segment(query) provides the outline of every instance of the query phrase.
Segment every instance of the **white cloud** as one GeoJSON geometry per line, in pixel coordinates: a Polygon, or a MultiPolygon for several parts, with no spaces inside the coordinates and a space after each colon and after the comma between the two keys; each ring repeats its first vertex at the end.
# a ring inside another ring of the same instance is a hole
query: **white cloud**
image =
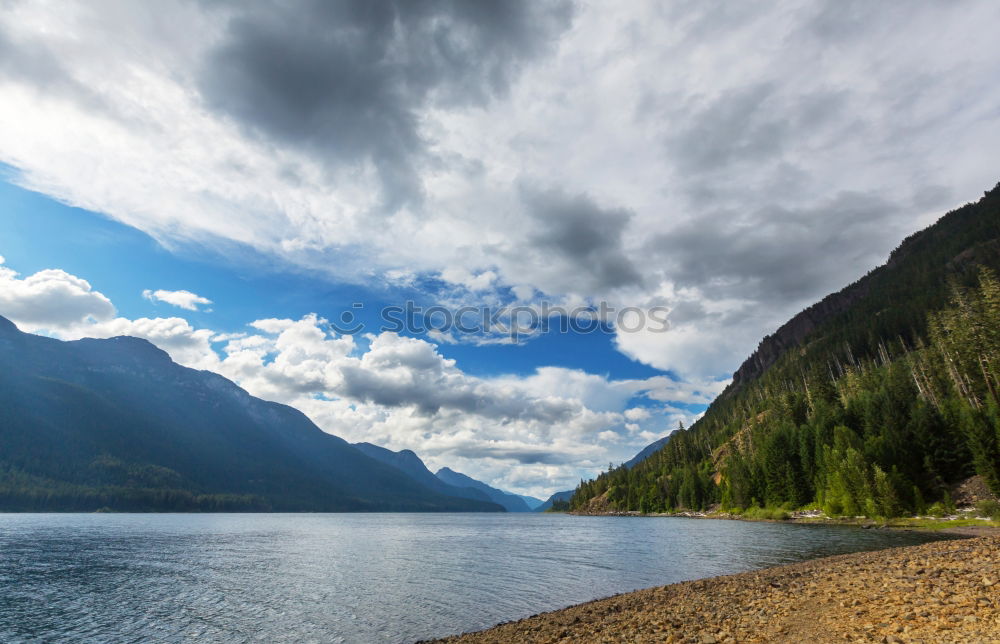
{"type": "Polygon", "coordinates": [[[633,421],[643,420],[649,417],[650,413],[647,409],[640,407],[635,407],[624,410],[624,415],[628,420],[633,421]]]}
{"type": "Polygon", "coordinates": [[[676,425],[678,417],[689,423],[689,415],[662,401],[707,402],[711,396],[709,389],[664,377],[618,381],[574,369],[543,367],[530,376],[481,378],[463,372],[454,361],[443,357],[432,343],[387,332],[367,337],[368,347],[362,351],[352,337],[332,334],[324,319],[312,313],[299,319],[260,319],[247,324],[259,333],[222,333],[195,327],[182,317],[129,319],[115,316],[113,305],[81,278],[53,269],[20,280],[12,269],[0,267],[0,302],[18,301],[13,320],[25,331],[43,331],[64,339],[129,335],[148,339],[185,366],[214,371],[232,379],[256,396],[298,407],[325,430],[353,442],[368,441],[394,449],[413,449],[434,468],[446,465],[505,488],[541,496],[573,486],[582,476],[591,476],[610,459],[620,463],[676,425]],[[646,399],[643,407],[629,406],[636,397],[646,399]],[[55,278],[59,287],[37,287],[55,278]],[[91,307],[80,307],[81,294],[91,307]]]}
{"type": "Polygon", "coordinates": [[[247,337],[248,334],[243,332],[238,332],[234,333],[222,333],[214,335],[211,339],[212,342],[225,342],[239,339],[247,337]]]}
{"type": "MultiPolygon", "coordinates": [[[[476,72],[460,83],[394,70],[395,89],[418,92],[400,113],[373,105],[391,124],[414,124],[385,145],[406,157],[400,163],[334,127],[342,146],[294,134],[305,126],[292,95],[238,105],[261,110],[241,119],[225,86],[205,87],[204,70],[242,43],[230,19],[235,11],[277,33],[296,15],[276,16],[253,6],[163,2],[154,8],[119,5],[12,3],[0,12],[5,64],[0,65],[0,161],[19,169],[18,182],[77,206],[99,211],[149,233],[169,246],[194,241],[223,248],[234,242],[349,281],[384,279],[410,285],[435,276],[486,301],[509,286],[520,300],[550,296],[608,300],[617,307],[658,301],[676,309],[673,332],[620,335],[618,347],[640,361],[697,378],[730,373],[763,335],[810,301],[861,276],[906,235],[996,182],[993,158],[1000,143],[997,24],[1000,5],[985,0],[962,3],[741,3],[731,8],[649,1],[621,5],[580,3],[569,30],[518,22],[532,48],[495,50],[497,87],[483,87],[476,72]],[[386,198],[393,180],[408,197],[386,198]]],[[[295,38],[276,38],[276,47],[299,46],[295,38]]],[[[296,69],[307,78],[323,65],[296,69]]],[[[307,86],[327,91],[323,76],[307,86]]],[[[508,44],[506,32],[488,43],[508,44]]]]}
{"type": "Polygon", "coordinates": [[[99,291],[95,291],[86,280],[58,269],[47,269],[23,278],[7,267],[0,266],[0,314],[14,322],[22,331],[47,334],[65,339],[76,339],[82,337],[109,337],[129,335],[147,339],[166,351],[177,361],[192,367],[207,369],[217,368],[219,362],[210,345],[214,333],[206,329],[194,329],[187,320],[178,317],[129,319],[115,316],[116,310],[111,301],[99,291]]]}
{"type": "MultiPolygon", "coordinates": [[[[258,394],[302,406],[327,430],[416,449],[434,464],[445,464],[528,490],[527,480],[572,483],[571,466],[535,461],[560,453],[586,467],[603,449],[594,443],[607,430],[629,435],[608,449],[626,452],[661,429],[691,420],[669,403],[707,402],[765,333],[811,302],[876,265],[905,235],[996,182],[995,153],[1000,148],[1000,4],[987,0],[966,3],[735,2],[724,6],[656,1],[578,4],[572,22],[515,20],[505,23],[523,31],[495,33],[484,60],[468,60],[448,79],[431,69],[404,66],[357,77],[359,82],[380,82],[368,113],[379,115],[359,133],[338,128],[337,97],[324,73],[343,61],[322,24],[308,24],[309,15],[276,15],[260,5],[5,3],[0,11],[0,162],[13,166],[17,183],[148,232],[169,248],[193,242],[224,251],[238,244],[338,279],[420,289],[427,282],[442,284],[442,298],[489,304],[512,297],[535,306],[542,299],[580,303],[607,300],[612,306],[669,306],[671,329],[668,333],[618,332],[615,345],[628,357],[681,376],[677,379],[613,380],[576,370],[542,368],[526,378],[472,378],[428,344],[392,336],[374,337],[364,354],[350,340],[329,335],[319,318],[257,320],[239,336],[195,328],[182,318],[118,318],[113,304],[86,281],[55,269],[23,278],[0,265],[0,311],[23,327],[72,337],[118,333],[143,334],[168,349],[179,361],[224,372],[258,394]],[[250,77],[221,73],[226,82],[206,87],[205,72],[247,43],[246,33],[273,34],[273,55],[294,46],[331,64],[304,64],[301,85],[324,93],[330,103],[311,110],[287,93],[242,102],[240,78],[253,78],[250,57],[236,57],[250,77]],[[648,418],[624,416],[642,396],[653,410],[648,418]],[[319,42],[280,37],[287,25],[319,42]],[[542,418],[563,418],[554,430],[542,418]]],[[[171,292],[172,303],[188,310],[210,303],[192,292],[171,292]]],[[[507,337],[434,335],[436,342],[511,342],[507,337]]],[[[422,32],[402,30],[402,52],[420,50],[422,32]]]]}
{"type": "Polygon", "coordinates": [[[249,326],[270,334],[278,334],[294,325],[294,321],[289,319],[282,319],[270,318],[258,320],[251,322],[249,326]]]}
{"type": "Polygon", "coordinates": [[[7,267],[0,260],[0,313],[22,326],[37,330],[56,329],[88,321],[107,321],[115,315],[115,309],[110,300],[101,293],[94,290],[87,281],[57,269],[47,269],[23,278],[18,278],[18,273],[7,267]]]}
{"type": "Polygon", "coordinates": [[[361,353],[350,337],[340,337],[327,332],[324,319],[311,315],[295,321],[252,323],[253,327],[268,327],[266,334],[229,341],[217,370],[259,396],[291,404],[303,410],[322,427],[353,442],[368,441],[394,449],[413,449],[433,467],[449,466],[497,485],[543,496],[574,485],[581,476],[590,476],[610,459],[623,462],[648,443],[647,435],[664,435],[682,418],[689,423],[690,415],[658,402],[670,391],[685,399],[706,401],[710,397],[669,378],[618,381],[572,369],[542,368],[529,377],[478,378],[465,373],[452,361],[441,356],[432,343],[387,332],[369,338],[369,348],[361,353]],[[626,427],[624,409],[634,396],[646,396],[650,402],[644,417],[633,419],[649,431],[637,435],[635,427],[626,427]]]}
{"type": "Polygon", "coordinates": [[[471,291],[482,291],[490,289],[493,285],[497,278],[496,273],[488,270],[475,275],[469,271],[461,267],[450,267],[440,272],[440,277],[447,282],[460,285],[471,291]]]}
{"type": "Polygon", "coordinates": [[[208,329],[196,329],[187,320],[178,317],[162,318],[139,318],[134,320],[118,317],[108,321],[92,324],[82,324],[74,325],[58,333],[62,337],[69,339],[84,337],[111,337],[125,335],[143,338],[148,340],[171,355],[174,360],[184,365],[199,369],[218,370],[219,358],[211,351],[211,342],[214,332],[208,329]]]}
{"type": "Polygon", "coordinates": [[[154,290],[146,289],[141,293],[144,298],[154,302],[161,301],[183,309],[194,311],[199,310],[199,305],[208,305],[212,304],[212,300],[198,295],[189,291],[185,290],[170,291],[166,290],[154,290]]]}

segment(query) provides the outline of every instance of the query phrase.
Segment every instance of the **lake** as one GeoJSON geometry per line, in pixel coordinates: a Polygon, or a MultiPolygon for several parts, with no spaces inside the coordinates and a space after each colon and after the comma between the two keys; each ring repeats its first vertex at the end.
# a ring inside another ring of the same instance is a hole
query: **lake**
{"type": "Polygon", "coordinates": [[[922,533],[837,527],[669,518],[630,518],[513,514],[0,514],[0,641],[136,642],[140,641],[403,642],[472,630],[624,591],[793,562],[826,555],[920,543],[935,538],[922,533]]]}

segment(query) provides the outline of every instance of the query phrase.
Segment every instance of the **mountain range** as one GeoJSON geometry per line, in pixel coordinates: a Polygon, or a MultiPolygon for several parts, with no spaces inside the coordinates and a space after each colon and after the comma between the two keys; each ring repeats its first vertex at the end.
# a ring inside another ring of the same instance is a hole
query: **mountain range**
{"type": "Polygon", "coordinates": [[[463,474],[445,467],[438,470],[435,475],[443,482],[456,487],[469,487],[483,492],[495,503],[499,504],[509,512],[529,512],[533,510],[524,499],[517,495],[497,489],[463,474]]]}
{"type": "MultiPolygon", "coordinates": [[[[351,444],[320,430],[296,409],[255,398],[221,375],[179,366],[148,341],[128,336],[67,342],[20,332],[8,319],[0,317],[0,491],[0,510],[291,510],[314,511],[408,510],[542,512],[571,496],[573,491],[555,492],[546,501],[501,490],[446,467],[433,474],[412,450],[393,451],[367,442],[351,444]]],[[[662,446],[667,436],[644,448],[626,464],[632,467],[662,446]]]]}
{"type": "Polygon", "coordinates": [[[91,511],[99,509],[149,511],[504,511],[489,492],[467,486],[452,487],[429,473],[413,452],[394,454],[371,445],[355,446],[321,430],[300,412],[288,406],[258,399],[218,374],[181,367],[150,342],[132,337],[64,341],[20,332],[10,320],[0,317],[0,511],[91,511]]]}
{"type": "Polygon", "coordinates": [[[495,503],[510,512],[519,512],[532,511],[544,504],[542,500],[526,495],[518,495],[492,487],[482,482],[447,468],[441,468],[436,474],[431,472],[417,454],[410,450],[393,451],[386,448],[363,442],[354,444],[355,447],[370,457],[399,469],[425,486],[442,494],[495,503]]]}

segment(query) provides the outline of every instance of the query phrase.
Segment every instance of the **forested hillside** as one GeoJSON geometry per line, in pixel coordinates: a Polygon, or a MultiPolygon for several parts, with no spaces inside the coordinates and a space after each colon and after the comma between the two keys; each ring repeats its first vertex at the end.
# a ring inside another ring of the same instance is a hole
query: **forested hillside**
{"type": "Polygon", "coordinates": [[[802,313],[765,340],[734,376],[734,381],[690,429],[674,432],[664,448],[633,468],[618,467],[578,486],[571,503],[573,509],[660,511],[704,508],[717,503],[732,511],[755,506],[799,507],[816,504],[832,515],[888,516],[923,511],[933,502],[948,503],[948,485],[978,473],[995,493],[1000,493],[1000,270],[1000,185],[978,201],[945,215],[935,224],[905,240],[882,267],[802,313]]]}

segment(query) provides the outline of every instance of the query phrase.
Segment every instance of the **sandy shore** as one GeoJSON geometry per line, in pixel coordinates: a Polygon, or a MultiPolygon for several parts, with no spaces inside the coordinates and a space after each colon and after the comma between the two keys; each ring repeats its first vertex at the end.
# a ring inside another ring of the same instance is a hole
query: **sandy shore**
{"type": "Polygon", "coordinates": [[[446,638],[442,642],[510,644],[516,642],[688,642],[701,643],[744,642],[941,642],[1000,643],[1000,535],[990,530],[986,535],[901,548],[831,557],[775,568],[648,589],[599,600],[497,626],[484,631],[446,638]]]}

